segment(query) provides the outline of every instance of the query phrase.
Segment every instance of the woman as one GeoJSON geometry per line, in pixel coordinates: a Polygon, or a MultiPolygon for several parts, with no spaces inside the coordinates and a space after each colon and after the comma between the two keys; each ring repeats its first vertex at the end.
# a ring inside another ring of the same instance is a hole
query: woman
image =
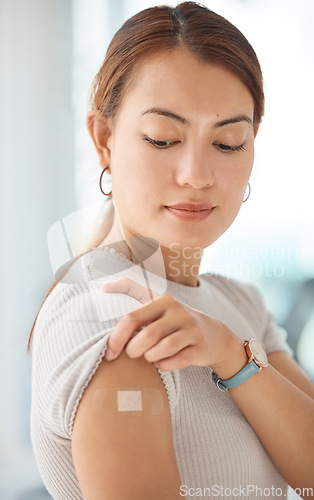
{"type": "Polygon", "coordinates": [[[256,289],[219,276],[197,274],[203,249],[218,239],[234,220],[242,204],[253,164],[254,142],[263,113],[264,102],[261,70],[254,51],[242,34],[224,18],[190,1],[174,7],[157,7],[143,11],[126,22],[113,39],[94,83],[87,123],[102,169],[100,188],[104,171],[112,177],[112,191],[107,199],[113,219],[109,233],[99,235],[97,244],[73,263],[41,307],[34,331],[33,362],[32,438],[39,469],[49,492],[55,499],[167,499],[203,497],[285,497],[288,483],[295,488],[313,487],[314,435],[306,431],[313,426],[313,386],[293,360],[283,331],[274,325],[256,289]]]}

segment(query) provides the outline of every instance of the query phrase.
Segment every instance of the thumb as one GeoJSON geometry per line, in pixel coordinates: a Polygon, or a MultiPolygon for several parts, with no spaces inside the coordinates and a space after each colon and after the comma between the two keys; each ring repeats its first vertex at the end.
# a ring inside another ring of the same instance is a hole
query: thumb
{"type": "Polygon", "coordinates": [[[154,299],[158,298],[160,295],[154,291],[145,287],[141,285],[129,278],[124,278],[115,282],[106,283],[101,287],[104,293],[122,293],[130,296],[137,300],[143,304],[154,301],[154,299]]]}

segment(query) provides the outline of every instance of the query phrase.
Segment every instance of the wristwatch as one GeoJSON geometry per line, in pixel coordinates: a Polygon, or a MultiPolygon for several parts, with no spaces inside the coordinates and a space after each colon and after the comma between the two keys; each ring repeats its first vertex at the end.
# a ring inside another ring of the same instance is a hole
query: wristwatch
{"type": "Polygon", "coordinates": [[[242,369],[234,376],[226,380],[222,380],[213,370],[212,375],[212,379],[219,389],[223,391],[227,391],[230,388],[236,387],[241,384],[247,380],[252,376],[263,368],[268,367],[268,361],[267,356],[264,350],[260,344],[251,338],[250,340],[244,342],[244,347],[246,351],[248,358],[248,362],[246,366],[242,369]]]}

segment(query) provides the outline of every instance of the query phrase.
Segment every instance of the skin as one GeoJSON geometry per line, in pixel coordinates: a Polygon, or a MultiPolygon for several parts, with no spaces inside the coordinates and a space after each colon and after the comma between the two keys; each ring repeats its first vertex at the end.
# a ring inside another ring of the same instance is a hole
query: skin
{"type": "Polygon", "coordinates": [[[89,113],[88,126],[102,165],[112,177],[112,187],[114,202],[120,219],[114,226],[115,235],[121,225],[126,239],[130,236],[140,236],[153,237],[159,241],[168,278],[189,286],[197,286],[197,278],[202,249],[214,242],[233,222],[241,206],[252,169],[254,153],[254,140],[258,127],[244,121],[218,127],[217,123],[243,114],[253,121],[254,103],[250,93],[237,76],[220,66],[201,63],[186,49],[179,49],[172,53],[156,55],[142,66],[131,91],[123,103],[114,124],[109,120],[98,120],[99,130],[92,129],[95,112],[89,113]],[[180,221],[166,210],[165,206],[181,202],[199,203],[205,201],[215,207],[208,218],[201,222],[180,221]],[[153,113],[142,114],[151,108],[159,108],[170,111],[187,120],[188,125],[172,118],[153,113]],[[158,148],[147,141],[148,137],[160,141],[174,141],[167,149],[158,148]],[[243,145],[244,151],[226,151],[217,145],[220,143],[229,147],[243,145]],[[171,260],[176,256],[176,273],[171,266],[171,260]]]}
{"type": "MultiPolygon", "coordinates": [[[[197,286],[197,277],[201,256],[199,249],[210,245],[232,224],[241,206],[253,165],[254,141],[258,128],[245,120],[233,124],[217,126],[219,122],[241,115],[253,120],[254,104],[250,93],[238,77],[222,67],[202,63],[186,49],[179,49],[174,52],[156,55],[143,64],[131,89],[125,98],[114,122],[101,116],[95,110],[89,113],[87,122],[102,168],[109,166],[112,182],[113,199],[120,217],[115,219],[112,231],[103,244],[117,237],[143,236],[156,238],[161,246],[167,278],[189,286],[197,286]],[[182,221],[168,213],[164,206],[184,201],[195,202],[208,201],[214,208],[209,217],[201,222],[182,221]],[[142,113],[156,107],[172,112],[184,118],[189,124],[154,113],[142,113]],[[172,243],[179,252],[179,275],[171,276],[172,243]],[[160,141],[172,141],[169,148],[161,149],[147,141],[147,137],[160,141]],[[230,147],[243,145],[244,150],[226,152],[221,143],[230,147]]],[[[146,290],[129,281],[123,281],[103,286],[106,293],[125,293],[137,299],[141,306],[121,319],[111,334],[106,355],[107,360],[118,358],[121,353],[135,360],[144,359],[165,371],[179,369],[190,365],[211,366],[222,379],[231,378],[247,364],[247,358],[242,341],[226,325],[179,302],[167,294],[152,300],[146,290]],[[132,339],[134,333],[140,326],[145,327],[132,339]]],[[[229,392],[258,436],[277,468],[290,485],[296,488],[313,486],[314,436],[305,431],[314,425],[313,385],[296,364],[285,352],[269,353],[269,366],[229,392]]]]}

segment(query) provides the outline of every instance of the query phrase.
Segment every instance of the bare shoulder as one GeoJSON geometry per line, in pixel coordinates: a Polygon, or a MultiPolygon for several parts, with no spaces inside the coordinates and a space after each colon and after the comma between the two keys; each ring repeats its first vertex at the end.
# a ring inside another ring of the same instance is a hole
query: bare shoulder
{"type": "Polygon", "coordinates": [[[90,500],[98,500],[109,497],[115,500],[140,499],[150,498],[167,500],[179,498],[180,478],[172,441],[172,427],[169,403],[166,391],[157,369],[143,357],[136,359],[130,359],[124,350],[117,359],[110,362],[103,360],[84,392],[74,422],[72,438],[72,454],[78,478],[84,497],[90,500]]]}

